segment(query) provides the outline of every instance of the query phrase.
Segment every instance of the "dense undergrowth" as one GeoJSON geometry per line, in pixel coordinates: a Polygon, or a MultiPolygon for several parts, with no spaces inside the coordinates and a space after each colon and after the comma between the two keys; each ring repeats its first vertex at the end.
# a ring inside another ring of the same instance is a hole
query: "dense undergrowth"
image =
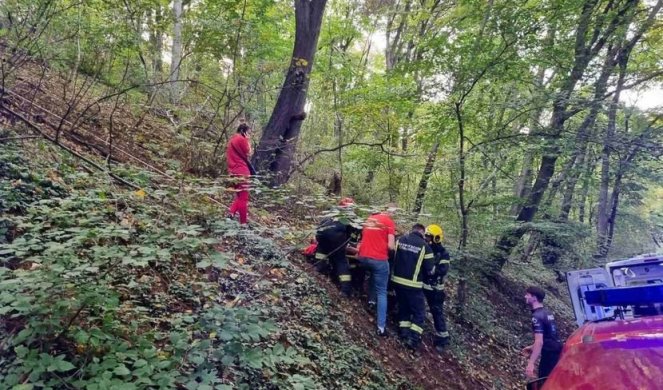
{"type": "Polygon", "coordinates": [[[186,196],[174,189],[159,184],[146,172],[126,167],[114,169],[126,178],[142,185],[146,191],[130,191],[115,185],[101,173],[89,171],[56,148],[37,140],[19,144],[3,143],[0,148],[0,339],[0,388],[18,389],[47,388],[123,389],[144,388],[222,389],[227,388],[400,388],[399,380],[387,376],[365,349],[349,340],[323,289],[291,263],[288,252],[281,249],[277,241],[290,232],[285,228],[258,231],[241,229],[235,222],[219,219],[219,208],[204,201],[199,195],[186,196]]]}
{"type": "MultiPolygon", "coordinates": [[[[453,266],[447,285],[447,311],[453,344],[442,357],[424,349],[423,354],[407,355],[396,342],[373,342],[371,316],[363,311],[361,300],[341,302],[331,287],[305,268],[296,252],[320,211],[325,197],[306,198],[286,193],[256,193],[251,227],[247,229],[221,217],[223,209],[205,196],[223,199],[224,182],[199,182],[191,192],[161,181],[159,177],[126,165],[116,165],[112,171],[145,189],[137,192],[118,185],[102,173],[91,170],[56,147],[39,139],[1,144],[0,157],[0,387],[12,389],[50,388],[121,389],[139,388],[222,389],[435,388],[442,383],[448,388],[519,389],[523,380],[519,350],[530,342],[527,310],[520,297],[526,284],[543,285],[551,294],[548,303],[558,315],[564,334],[568,333],[571,315],[562,285],[556,282],[552,272],[539,263],[509,263],[499,284],[484,284],[481,278],[469,272],[452,248],[453,266]],[[468,296],[462,316],[455,311],[456,291],[461,276],[468,282],[468,296]]],[[[404,227],[412,223],[405,215],[398,223],[404,227]]]]}

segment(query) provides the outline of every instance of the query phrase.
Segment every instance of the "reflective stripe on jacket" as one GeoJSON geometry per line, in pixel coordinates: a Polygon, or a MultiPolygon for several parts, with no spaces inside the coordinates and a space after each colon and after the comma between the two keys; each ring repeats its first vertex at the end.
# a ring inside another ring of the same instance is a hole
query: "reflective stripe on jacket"
{"type": "Polygon", "coordinates": [[[447,250],[440,244],[432,243],[431,248],[434,254],[434,261],[435,267],[432,274],[424,277],[424,283],[423,288],[427,290],[443,290],[444,278],[448,272],[450,267],[450,256],[447,250]]]}
{"type": "Polygon", "coordinates": [[[415,288],[422,288],[423,285],[424,275],[428,275],[433,271],[434,263],[434,254],[424,239],[423,234],[416,232],[412,232],[397,241],[394,259],[394,265],[393,274],[391,280],[398,285],[415,288]]]}

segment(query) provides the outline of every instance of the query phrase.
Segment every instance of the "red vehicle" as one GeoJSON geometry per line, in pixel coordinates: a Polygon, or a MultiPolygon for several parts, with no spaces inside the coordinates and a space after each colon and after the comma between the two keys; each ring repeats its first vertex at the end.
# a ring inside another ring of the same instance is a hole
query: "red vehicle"
{"type": "Polygon", "coordinates": [[[555,390],[651,390],[663,389],[663,255],[649,255],[608,263],[605,268],[599,268],[567,272],[567,279],[577,321],[581,327],[569,337],[564,346],[560,360],[550,376],[528,384],[528,389],[555,390]]]}

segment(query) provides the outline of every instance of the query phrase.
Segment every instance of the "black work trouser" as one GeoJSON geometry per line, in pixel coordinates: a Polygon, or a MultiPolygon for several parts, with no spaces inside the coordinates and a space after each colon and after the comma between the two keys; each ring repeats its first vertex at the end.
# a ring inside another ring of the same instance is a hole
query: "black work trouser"
{"type": "Polygon", "coordinates": [[[550,351],[542,350],[539,365],[538,374],[539,378],[548,377],[558,362],[560,357],[561,351],[550,351]]]}
{"type": "Polygon", "coordinates": [[[395,284],[396,295],[398,303],[398,314],[399,336],[405,340],[412,348],[417,348],[421,340],[425,318],[425,300],[423,292],[421,288],[415,288],[403,286],[395,284]]]}
{"type": "Polygon", "coordinates": [[[351,284],[354,291],[358,294],[364,294],[365,290],[366,268],[361,267],[357,259],[350,257],[348,259],[349,269],[351,277],[351,284]]]}
{"type": "Polygon", "coordinates": [[[322,264],[326,261],[331,271],[331,275],[334,282],[338,283],[342,292],[347,295],[351,295],[351,275],[350,275],[348,262],[345,255],[346,249],[346,244],[342,241],[329,241],[325,240],[319,242],[316,255],[316,259],[322,264]]]}
{"type": "Polygon", "coordinates": [[[425,289],[423,290],[428,306],[433,318],[435,330],[434,341],[435,346],[444,346],[448,344],[449,340],[449,336],[444,315],[443,307],[446,296],[443,290],[439,289],[425,289]]]}

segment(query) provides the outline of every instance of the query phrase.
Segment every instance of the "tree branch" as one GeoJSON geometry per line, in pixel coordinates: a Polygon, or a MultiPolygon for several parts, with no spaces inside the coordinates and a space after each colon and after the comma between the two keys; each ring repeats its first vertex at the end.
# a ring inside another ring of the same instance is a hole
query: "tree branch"
{"type": "Polygon", "coordinates": [[[4,105],[0,105],[0,109],[5,111],[8,114],[17,118],[27,125],[30,129],[34,131],[44,138],[63,149],[77,158],[92,166],[98,170],[107,174],[120,183],[135,190],[140,190],[141,187],[122,178],[111,172],[109,172],[99,165],[90,160],[42,132],[38,127],[29,120],[18,113],[12,110],[4,105]]]}
{"type": "Polygon", "coordinates": [[[301,173],[302,167],[307,161],[312,159],[316,156],[322,153],[331,152],[335,152],[349,146],[356,146],[379,147],[382,152],[390,156],[399,157],[414,157],[417,155],[409,154],[401,154],[392,152],[388,150],[385,147],[386,140],[382,142],[375,143],[363,142],[354,140],[349,142],[335,146],[336,147],[319,149],[312,153],[308,155],[303,159],[299,161],[297,165],[288,173],[288,178],[297,171],[301,173]]]}

